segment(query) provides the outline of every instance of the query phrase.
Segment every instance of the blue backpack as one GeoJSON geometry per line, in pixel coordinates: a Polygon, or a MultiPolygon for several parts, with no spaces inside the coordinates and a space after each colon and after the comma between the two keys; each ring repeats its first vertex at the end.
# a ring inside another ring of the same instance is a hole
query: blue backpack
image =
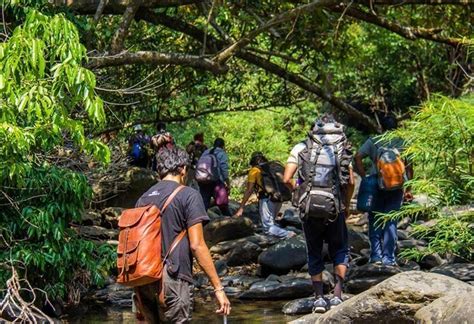
{"type": "Polygon", "coordinates": [[[130,155],[135,160],[139,160],[143,155],[143,148],[140,141],[137,141],[133,143],[130,155]]]}

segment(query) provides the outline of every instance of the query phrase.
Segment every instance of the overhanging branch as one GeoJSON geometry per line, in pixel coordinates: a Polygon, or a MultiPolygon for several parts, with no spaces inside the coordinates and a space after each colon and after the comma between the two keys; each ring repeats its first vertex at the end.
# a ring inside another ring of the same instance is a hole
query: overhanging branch
{"type": "Polygon", "coordinates": [[[423,39],[445,44],[455,47],[466,45],[473,44],[471,40],[457,38],[445,37],[440,34],[441,30],[439,29],[431,29],[419,28],[404,26],[388,19],[387,18],[352,7],[337,6],[330,9],[337,12],[343,12],[349,16],[386,29],[410,40],[423,39]]]}
{"type": "MultiPolygon", "coordinates": [[[[310,82],[295,74],[290,72],[279,66],[256,55],[243,51],[238,51],[236,56],[255,66],[259,67],[288,81],[298,86],[303,89],[316,95],[323,100],[330,102],[334,106],[355,118],[370,129],[374,131],[378,131],[378,126],[375,121],[354,107],[346,103],[320,87],[320,86],[310,82]]],[[[183,33],[199,41],[202,41],[204,33],[196,27],[176,18],[168,16],[164,14],[156,14],[148,11],[147,13],[137,14],[136,19],[140,18],[155,24],[159,24],[183,33]]],[[[207,40],[209,51],[216,48],[219,49],[225,47],[227,43],[208,35],[207,40]]]]}
{"type": "Polygon", "coordinates": [[[192,55],[173,53],[162,53],[151,51],[140,51],[136,52],[123,52],[116,55],[106,56],[94,56],[89,58],[89,68],[102,68],[116,66],[135,64],[166,65],[174,65],[187,66],[202,70],[210,71],[215,74],[221,74],[227,72],[227,67],[216,63],[206,58],[198,56],[192,55]]]}
{"type": "Polygon", "coordinates": [[[164,117],[164,116],[148,118],[137,120],[120,125],[112,126],[93,135],[96,136],[100,136],[100,135],[120,130],[125,128],[129,128],[139,124],[151,124],[159,122],[164,122],[168,123],[175,122],[180,122],[212,114],[228,112],[244,112],[255,111],[274,108],[285,107],[291,106],[300,102],[304,101],[306,99],[300,99],[293,102],[286,104],[278,104],[256,105],[248,105],[248,104],[232,108],[226,107],[195,112],[188,115],[182,116],[164,117]]]}
{"type": "Polygon", "coordinates": [[[290,20],[297,17],[302,14],[310,12],[318,8],[335,5],[341,1],[335,0],[316,0],[308,4],[300,6],[296,8],[283,13],[271,19],[257,28],[252,31],[248,34],[244,36],[236,42],[225,49],[215,56],[215,62],[224,63],[234,54],[246,46],[251,42],[260,34],[282,23],[290,20]]]}

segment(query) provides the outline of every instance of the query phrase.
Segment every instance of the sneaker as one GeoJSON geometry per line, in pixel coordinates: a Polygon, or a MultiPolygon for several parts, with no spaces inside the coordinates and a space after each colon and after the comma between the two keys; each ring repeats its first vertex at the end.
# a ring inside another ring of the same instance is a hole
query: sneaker
{"type": "Polygon", "coordinates": [[[329,308],[332,309],[337,306],[341,304],[343,302],[339,297],[335,296],[336,297],[331,298],[329,302],[330,305],[329,308]]]}
{"type": "Polygon", "coordinates": [[[398,267],[398,265],[396,261],[392,262],[384,263],[385,266],[398,267]]]}
{"type": "Polygon", "coordinates": [[[315,313],[324,313],[326,312],[328,307],[328,303],[326,301],[323,297],[319,297],[314,301],[313,306],[312,312],[315,313]]]}
{"type": "Polygon", "coordinates": [[[384,263],[380,260],[372,261],[373,260],[369,261],[369,263],[376,265],[381,265],[384,263]]]}

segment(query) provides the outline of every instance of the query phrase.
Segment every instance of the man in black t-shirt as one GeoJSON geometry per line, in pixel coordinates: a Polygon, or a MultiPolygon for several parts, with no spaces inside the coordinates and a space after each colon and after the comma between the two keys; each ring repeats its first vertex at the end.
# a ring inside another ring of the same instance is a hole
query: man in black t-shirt
{"type": "MultiPolygon", "coordinates": [[[[169,257],[166,262],[163,278],[164,284],[166,308],[159,308],[156,296],[156,285],[152,284],[138,288],[138,304],[148,323],[168,322],[175,323],[185,323],[191,320],[191,306],[190,287],[193,282],[192,271],[193,255],[195,256],[199,264],[206,274],[214,288],[215,294],[220,307],[216,312],[227,316],[230,312],[230,304],[226,296],[216,271],[203,235],[203,224],[208,222],[209,218],[206,212],[203,201],[199,192],[186,186],[176,196],[162,215],[162,254],[169,250],[173,241],[183,230],[187,230],[187,234],[180,242],[177,247],[169,257]]],[[[161,209],[167,199],[177,187],[184,184],[189,163],[189,158],[186,152],[178,148],[165,148],[158,152],[156,157],[157,163],[157,170],[162,180],[148,190],[137,202],[136,207],[140,207],[153,204],[161,209]]]]}

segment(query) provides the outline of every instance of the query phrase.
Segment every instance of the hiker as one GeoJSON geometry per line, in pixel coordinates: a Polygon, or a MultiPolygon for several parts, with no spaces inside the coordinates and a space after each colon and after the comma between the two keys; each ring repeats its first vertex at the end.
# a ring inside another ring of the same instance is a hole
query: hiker
{"type": "MultiPolygon", "coordinates": [[[[290,238],[296,235],[293,231],[289,231],[275,224],[275,220],[282,206],[282,201],[274,201],[270,199],[269,193],[265,191],[263,180],[262,169],[266,169],[269,163],[266,157],[260,152],[254,152],[252,155],[249,163],[251,167],[248,174],[247,187],[240,205],[234,216],[239,217],[243,215],[244,208],[247,202],[253,193],[256,193],[259,199],[259,212],[262,225],[265,233],[280,238],[290,238]]],[[[275,176],[275,175],[268,172],[268,176],[275,176]]],[[[286,186],[282,187],[287,190],[286,186]]],[[[291,193],[289,190],[290,197],[291,199],[291,193]]]]}
{"type": "Polygon", "coordinates": [[[195,171],[197,163],[199,159],[202,155],[208,148],[204,143],[204,137],[203,133],[198,133],[194,135],[193,141],[190,142],[186,148],[186,150],[190,157],[190,168],[188,172],[188,177],[187,184],[192,187],[198,189],[198,185],[195,179],[195,171]]]}
{"type": "MultiPolygon", "coordinates": [[[[166,261],[163,275],[165,308],[158,307],[156,285],[150,284],[136,289],[139,310],[149,323],[159,323],[163,322],[176,323],[185,323],[191,321],[192,309],[192,303],[191,294],[193,282],[192,270],[193,266],[193,255],[195,256],[199,265],[208,277],[214,289],[215,295],[219,304],[218,314],[228,315],[231,308],[203,237],[203,225],[209,221],[202,199],[197,191],[185,186],[175,197],[164,211],[161,218],[162,246],[162,251],[169,251],[171,244],[182,231],[186,229],[187,233],[166,261]]],[[[157,154],[157,169],[161,180],[140,197],[136,205],[138,207],[150,205],[155,205],[161,208],[169,196],[184,183],[189,162],[188,154],[184,150],[177,148],[169,148],[164,147],[157,154]]]]}
{"type": "Polygon", "coordinates": [[[349,250],[347,229],[345,219],[349,213],[348,209],[354,186],[352,171],[350,167],[352,156],[349,144],[344,133],[344,126],[336,122],[331,115],[326,115],[315,121],[305,141],[298,144],[292,149],[285,168],[284,180],[291,188],[295,189],[293,200],[294,206],[298,208],[302,219],[303,229],[307,245],[308,269],[312,282],[316,298],[313,307],[313,312],[323,312],[342,303],[342,296],[343,284],[349,261],[349,250]],[[334,265],[335,281],[334,296],[329,300],[324,299],[322,273],[325,268],[323,257],[323,244],[325,240],[328,245],[329,255],[334,265]],[[295,183],[293,177],[298,171],[298,178],[295,183]]]}
{"type": "MultiPolygon", "coordinates": [[[[413,174],[413,170],[411,165],[407,161],[400,158],[400,153],[402,153],[404,144],[400,138],[396,138],[391,140],[383,140],[380,135],[375,137],[370,137],[361,147],[355,156],[355,171],[363,178],[359,194],[365,189],[365,184],[369,183],[373,184],[373,198],[372,207],[368,210],[369,214],[369,237],[371,249],[370,262],[379,265],[397,266],[395,252],[397,244],[397,223],[394,219],[380,226],[375,225],[377,218],[376,213],[384,213],[399,210],[402,204],[404,199],[409,201],[413,199],[410,188],[403,189],[403,185],[406,180],[412,178],[413,174]],[[364,170],[363,159],[369,157],[372,165],[368,173],[364,170]]],[[[391,115],[381,118],[381,124],[384,131],[394,130],[397,126],[397,120],[391,115]]]]}
{"type": "Polygon", "coordinates": [[[214,142],[213,148],[205,150],[197,163],[195,177],[198,183],[201,194],[203,198],[206,210],[209,209],[211,202],[211,198],[214,198],[215,203],[219,208],[223,215],[227,216],[231,216],[228,205],[229,199],[230,184],[229,179],[229,172],[228,157],[225,151],[225,141],[221,138],[216,138],[214,142]]]}
{"type": "Polygon", "coordinates": [[[131,159],[131,165],[145,168],[148,166],[149,156],[147,150],[148,145],[150,141],[149,137],[144,134],[142,126],[139,124],[134,126],[135,133],[130,137],[129,142],[129,155],[131,159]]]}
{"type": "Polygon", "coordinates": [[[166,124],[162,122],[158,122],[156,127],[157,131],[156,135],[152,136],[151,141],[151,145],[155,153],[152,160],[152,167],[151,167],[153,171],[157,171],[157,164],[156,157],[157,157],[156,153],[160,151],[164,147],[170,149],[175,146],[174,139],[170,132],[166,131],[166,124]]]}

